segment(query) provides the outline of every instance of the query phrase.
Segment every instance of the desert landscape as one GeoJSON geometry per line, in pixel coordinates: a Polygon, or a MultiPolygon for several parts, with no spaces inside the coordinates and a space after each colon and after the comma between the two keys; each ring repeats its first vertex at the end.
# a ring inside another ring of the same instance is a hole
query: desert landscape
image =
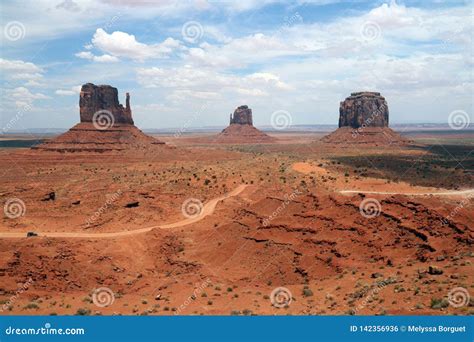
{"type": "MultiPolygon", "coordinates": [[[[80,122],[65,133],[45,139],[31,147],[0,148],[2,183],[0,197],[5,212],[0,222],[0,298],[2,315],[393,315],[474,315],[474,304],[468,293],[474,290],[474,202],[474,130],[430,130],[398,132],[389,128],[389,104],[379,92],[356,91],[340,101],[338,129],[333,132],[258,130],[253,124],[252,104],[229,104],[229,126],[219,133],[146,134],[134,125],[129,93],[124,106],[119,103],[117,88],[84,83],[80,95],[80,122]]],[[[34,138],[15,135],[12,140],[21,141],[34,138]]]]}

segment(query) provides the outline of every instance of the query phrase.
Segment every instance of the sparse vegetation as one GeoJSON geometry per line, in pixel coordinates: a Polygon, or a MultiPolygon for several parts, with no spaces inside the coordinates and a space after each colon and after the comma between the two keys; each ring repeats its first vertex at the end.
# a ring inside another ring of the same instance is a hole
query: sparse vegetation
{"type": "Polygon", "coordinates": [[[430,307],[433,309],[440,309],[445,308],[449,306],[449,302],[445,299],[437,298],[432,298],[431,301],[430,307]]]}
{"type": "Polygon", "coordinates": [[[76,315],[85,316],[89,315],[91,314],[91,310],[87,308],[80,308],[76,311],[76,315]]]}
{"type": "Polygon", "coordinates": [[[34,302],[32,302],[28,303],[28,304],[24,306],[24,309],[39,309],[39,305],[38,304],[34,302]]]}

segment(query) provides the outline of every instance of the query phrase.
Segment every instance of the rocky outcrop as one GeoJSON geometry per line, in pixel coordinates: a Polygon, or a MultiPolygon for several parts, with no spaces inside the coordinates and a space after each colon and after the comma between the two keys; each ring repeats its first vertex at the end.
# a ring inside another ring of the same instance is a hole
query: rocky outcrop
{"type": "Polygon", "coordinates": [[[232,116],[232,114],[230,114],[230,124],[252,125],[253,127],[252,111],[247,105],[243,105],[239,106],[234,112],[232,116]]]}
{"type": "Polygon", "coordinates": [[[242,105],[235,109],[234,113],[230,115],[230,125],[222,131],[216,138],[215,142],[220,143],[238,144],[247,143],[270,143],[275,141],[276,139],[262,132],[253,126],[252,110],[246,105],[242,105]]]}
{"type": "Polygon", "coordinates": [[[322,138],[322,142],[339,145],[360,145],[374,146],[403,145],[410,142],[388,127],[389,119],[389,113],[387,101],[379,92],[354,92],[348,97],[340,103],[339,112],[339,128],[330,134],[322,138]]]}
{"type": "Polygon", "coordinates": [[[389,117],[388,105],[384,97],[378,92],[355,92],[340,103],[339,114],[339,127],[350,127],[354,128],[367,127],[388,127],[389,117]]]}
{"type": "Polygon", "coordinates": [[[93,122],[97,116],[102,111],[111,113],[113,123],[129,124],[132,125],[134,124],[130,107],[130,97],[129,93],[126,93],[126,107],[124,108],[119,102],[117,89],[109,85],[101,85],[97,86],[91,83],[88,83],[83,85],[81,89],[79,105],[80,107],[80,122],[93,122]]]}
{"type": "Polygon", "coordinates": [[[80,107],[80,122],[65,133],[51,140],[47,140],[42,144],[32,148],[42,151],[69,152],[99,152],[148,150],[156,145],[163,145],[164,143],[156,139],[145,134],[135,126],[132,117],[132,112],[130,106],[130,95],[126,93],[126,106],[121,105],[118,100],[118,93],[117,89],[108,85],[103,85],[97,86],[91,83],[82,85],[79,103],[80,107]]]}

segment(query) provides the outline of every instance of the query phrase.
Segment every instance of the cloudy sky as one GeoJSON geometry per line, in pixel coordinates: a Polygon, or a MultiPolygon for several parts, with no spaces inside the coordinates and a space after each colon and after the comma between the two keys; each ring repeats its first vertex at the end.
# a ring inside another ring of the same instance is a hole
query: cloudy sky
{"type": "Polygon", "coordinates": [[[413,123],[418,122],[447,123],[449,114],[458,109],[473,114],[473,1],[344,1],[320,0],[287,2],[267,0],[218,1],[214,0],[155,1],[147,0],[34,0],[28,1],[2,1],[0,5],[1,31],[0,79],[1,97],[1,127],[13,130],[29,128],[68,128],[79,121],[78,104],[80,85],[88,82],[113,85],[119,89],[120,101],[124,103],[124,92],[130,92],[135,123],[142,128],[168,128],[186,126],[225,126],[229,115],[237,105],[247,104],[253,109],[256,126],[269,125],[272,112],[282,110],[290,112],[293,124],[337,124],[339,103],[353,91],[372,90],[381,92],[388,100],[391,123],[413,123]]]}

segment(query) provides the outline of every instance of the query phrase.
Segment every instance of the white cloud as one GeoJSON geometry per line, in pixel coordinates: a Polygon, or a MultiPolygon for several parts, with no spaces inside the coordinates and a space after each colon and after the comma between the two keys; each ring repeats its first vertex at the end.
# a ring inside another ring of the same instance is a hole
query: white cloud
{"type": "Polygon", "coordinates": [[[21,60],[8,60],[0,58],[0,70],[2,70],[2,73],[10,79],[17,80],[38,80],[42,78],[44,70],[41,68],[30,62],[25,62],[21,60]]]}
{"type": "Polygon", "coordinates": [[[78,86],[74,86],[69,89],[59,89],[55,91],[55,94],[63,96],[71,96],[80,94],[81,87],[79,84],[78,86]]]}
{"type": "Polygon", "coordinates": [[[94,56],[93,60],[99,62],[116,62],[120,60],[117,57],[106,54],[105,54],[98,56],[94,56]]]}
{"type": "Polygon", "coordinates": [[[119,57],[129,58],[135,60],[142,61],[149,59],[166,58],[174,52],[182,47],[180,41],[170,38],[165,39],[162,43],[156,44],[147,44],[141,43],[136,40],[135,36],[121,31],[116,31],[110,34],[109,34],[99,27],[96,31],[92,39],[92,43],[94,47],[104,52],[104,55],[96,57],[89,51],[81,52],[75,55],[81,58],[91,59],[97,61],[115,61],[119,57]]]}
{"type": "Polygon", "coordinates": [[[294,56],[307,54],[304,50],[297,47],[290,40],[286,41],[278,36],[273,36],[260,33],[256,33],[251,35],[234,39],[222,45],[213,45],[206,43],[201,44],[198,48],[191,48],[185,58],[186,62],[198,66],[206,66],[226,68],[241,68],[253,63],[262,63],[274,58],[289,56],[294,56]]]}
{"type": "Polygon", "coordinates": [[[267,73],[256,73],[240,76],[224,73],[208,68],[195,68],[186,64],[184,67],[167,69],[154,67],[150,68],[137,68],[137,79],[140,84],[148,88],[174,88],[187,90],[191,89],[199,93],[205,90],[213,92],[219,92],[224,91],[256,96],[267,96],[269,92],[282,91],[291,89],[290,85],[282,81],[277,74],[267,73]]]}
{"type": "Polygon", "coordinates": [[[221,97],[220,93],[207,91],[189,90],[175,90],[166,98],[172,101],[177,101],[179,102],[187,100],[191,98],[199,99],[204,100],[210,100],[215,99],[221,97]]]}
{"type": "Polygon", "coordinates": [[[256,88],[252,89],[244,88],[237,88],[236,90],[239,94],[253,96],[266,96],[270,95],[268,93],[256,88]]]}
{"type": "MultiPolygon", "coordinates": [[[[227,113],[240,104],[247,104],[254,109],[256,123],[266,123],[268,111],[283,109],[291,112],[295,123],[337,123],[338,105],[350,92],[363,89],[380,91],[389,101],[392,122],[414,117],[442,121],[448,108],[469,110],[472,106],[472,41],[473,23],[469,6],[437,6],[416,8],[392,3],[376,5],[374,9],[343,11],[327,20],[315,20],[298,7],[304,0],[292,5],[281,4],[289,18],[295,17],[296,10],[303,20],[291,21],[267,11],[256,26],[256,17],[241,24],[236,20],[242,11],[257,9],[255,15],[268,2],[252,0],[232,3],[206,2],[190,10],[187,2],[121,1],[120,6],[112,0],[85,0],[78,3],[79,11],[66,4],[73,11],[68,18],[63,7],[58,9],[40,0],[35,13],[49,13],[41,19],[33,18],[24,22],[27,29],[26,39],[44,34],[46,17],[56,31],[49,35],[61,35],[83,30],[94,32],[92,40],[77,42],[77,57],[98,63],[78,63],[63,75],[57,71],[48,77],[49,90],[65,97],[60,101],[70,101],[76,93],[67,86],[86,81],[107,83],[120,87],[138,84],[137,90],[133,88],[134,108],[143,108],[150,118],[146,125],[160,126],[183,118],[205,100],[212,103],[203,115],[203,122],[210,125],[222,114],[227,121],[227,113]],[[204,29],[204,34],[198,44],[181,43],[181,24],[197,17],[204,29]],[[132,25],[139,20],[153,28],[160,24],[156,34],[161,38],[155,41],[143,40],[150,35],[142,30],[145,25],[132,25]],[[361,34],[366,23],[374,23],[379,31],[373,41],[361,34]],[[172,114],[163,121],[153,116],[159,109],[172,114]],[[201,10],[217,15],[209,19],[198,15],[201,10]],[[155,112],[148,103],[159,103],[155,112]],[[120,21],[111,20],[119,14],[120,21]],[[90,75],[88,80],[84,80],[84,75],[90,75]],[[135,62],[141,62],[138,69],[135,62]]],[[[10,71],[3,77],[11,88],[22,86],[27,88],[40,84],[46,72],[34,64],[21,61],[12,61],[18,70],[10,71]]],[[[59,67],[52,61],[48,64],[48,71],[59,67]]],[[[15,50],[10,50],[8,56],[15,56],[15,50]]],[[[136,112],[140,118],[145,114],[136,112]]]]}
{"type": "Polygon", "coordinates": [[[64,1],[60,3],[55,7],[58,9],[63,9],[67,11],[74,12],[80,12],[81,9],[80,9],[79,5],[72,0],[62,0],[64,1]]]}
{"type": "Polygon", "coordinates": [[[87,59],[92,60],[94,57],[93,53],[89,51],[81,51],[83,52],[76,53],[75,56],[83,59],[87,59]]]}
{"type": "Polygon", "coordinates": [[[286,90],[290,90],[293,88],[286,83],[280,80],[280,77],[274,74],[266,72],[267,73],[253,73],[246,77],[252,82],[258,83],[266,85],[270,85],[276,88],[277,89],[286,90]]]}
{"type": "Polygon", "coordinates": [[[414,52],[414,46],[424,52],[439,53],[436,48],[440,49],[460,51],[464,54],[466,61],[470,60],[471,53],[473,24],[469,11],[464,8],[450,8],[442,10],[421,9],[399,5],[393,1],[389,4],[383,4],[362,15],[341,17],[326,23],[304,23],[304,12],[297,14],[303,19],[290,24],[282,20],[281,24],[276,26],[273,31],[259,32],[242,37],[227,39],[221,44],[211,44],[204,42],[198,47],[190,48],[184,56],[185,63],[201,67],[209,67],[226,69],[235,68],[245,68],[250,65],[271,63],[279,59],[295,57],[304,58],[318,56],[322,58],[344,57],[357,58],[365,57],[370,58],[376,54],[395,55],[408,55],[414,52]]]}
{"type": "Polygon", "coordinates": [[[7,91],[10,97],[11,96],[15,103],[17,107],[23,107],[29,105],[31,105],[34,101],[35,100],[39,100],[50,99],[50,97],[45,95],[41,93],[32,93],[28,88],[24,87],[18,87],[7,91]]]}
{"type": "Polygon", "coordinates": [[[119,60],[117,57],[106,54],[105,54],[98,56],[94,55],[92,52],[88,51],[81,51],[83,52],[76,53],[75,56],[84,59],[93,60],[91,61],[107,63],[112,62],[118,62],[119,60]]]}
{"type": "Polygon", "coordinates": [[[32,63],[19,60],[8,60],[0,58],[0,67],[3,71],[7,71],[21,72],[26,73],[24,72],[33,73],[39,73],[43,71],[41,68],[32,63]]]}

